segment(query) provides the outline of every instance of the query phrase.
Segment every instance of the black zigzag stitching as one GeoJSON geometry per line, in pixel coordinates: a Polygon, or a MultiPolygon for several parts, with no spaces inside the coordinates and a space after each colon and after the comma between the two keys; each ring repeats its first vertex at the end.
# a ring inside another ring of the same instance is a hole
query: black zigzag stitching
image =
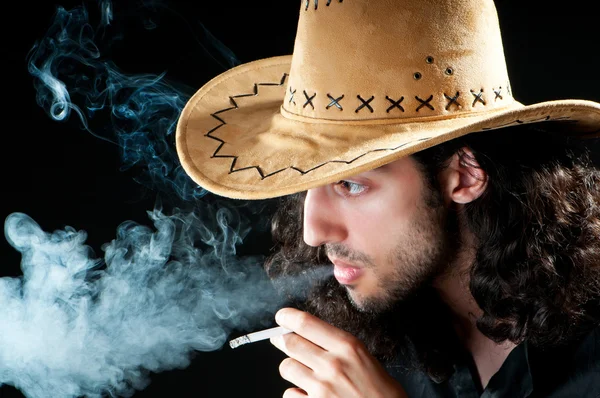
{"type": "Polygon", "coordinates": [[[432,137],[423,138],[415,141],[408,142],[392,148],[382,148],[369,151],[364,153],[353,159],[348,161],[342,160],[333,160],[325,162],[307,170],[303,170],[294,166],[289,166],[267,174],[264,173],[260,166],[251,166],[235,169],[235,165],[239,156],[233,155],[219,155],[219,152],[226,142],[220,138],[212,136],[211,134],[227,123],[217,115],[231,110],[239,108],[234,98],[237,98],[258,95],[259,91],[258,87],[263,85],[268,86],[282,86],[289,75],[284,73],[279,83],[255,83],[254,88],[252,93],[236,95],[229,97],[232,106],[227,108],[222,109],[210,115],[221,123],[209,131],[205,136],[219,142],[219,145],[211,156],[211,158],[227,158],[232,159],[229,174],[250,169],[256,169],[262,180],[277,174],[285,170],[290,169],[297,171],[303,176],[329,163],[341,163],[350,164],[372,152],[389,151],[393,151],[409,144],[426,140],[432,137]]]}
{"type": "Polygon", "coordinates": [[[577,120],[570,120],[570,116],[559,117],[552,119],[550,115],[537,119],[528,120],[522,121],[520,119],[500,125],[493,127],[485,127],[480,130],[485,131],[497,129],[507,127],[515,124],[522,124],[535,123],[547,121],[564,121],[564,123],[577,123],[577,120]]]}
{"type": "Polygon", "coordinates": [[[348,165],[365,156],[368,154],[375,152],[388,151],[393,151],[412,143],[424,141],[429,139],[433,137],[427,137],[412,141],[390,148],[385,148],[375,149],[364,153],[353,159],[348,161],[342,160],[334,160],[325,162],[305,171],[293,166],[288,167],[299,172],[302,176],[317,169],[327,164],[332,163],[344,163],[348,165]]]}
{"type": "Polygon", "coordinates": [[[229,97],[232,107],[224,108],[210,115],[221,123],[209,131],[205,136],[219,142],[219,145],[211,156],[211,158],[228,158],[232,159],[229,174],[240,171],[255,168],[263,179],[275,174],[286,169],[284,169],[265,175],[260,166],[250,166],[238,169],[234,169],[238,156],[232,155],[220,155],[218,154],[226,142],[220,138],[212,136],[212,133],[227,123],[217,115],[234,109],[238,109],[239,107],[235,100],[237,98],[252,96],[257,96],[259,93],[259,86],[282,86],[287,79],[288,73],[284,73],[279,83],[255,83],[253,89],[253,93],[241,94],[229,97]]]}

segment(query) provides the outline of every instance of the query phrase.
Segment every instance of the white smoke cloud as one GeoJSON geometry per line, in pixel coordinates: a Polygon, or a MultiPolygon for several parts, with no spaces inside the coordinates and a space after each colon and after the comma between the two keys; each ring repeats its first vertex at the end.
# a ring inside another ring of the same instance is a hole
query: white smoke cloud
{"type": "Polygon", "coordinates": [[[103,246],[104,257],[96,257],[90,247],[86,246],[87,232],[68,228],[50,233],[44,231],[30,216],[14,212],[5,221],[5,235],[10,244],[22,254],[22,278],[0,278],[0,384],[12,384],[30,398],[51,397],[55,398],[115,396],[129,396],[148,385],[148,373],[187,367],[195,351],[213,351],[221,348],[232,330],[264,326],[282,303],[264,273],[261,256],[236,256],[236,247],[242,240],[247,229],[235,211],[221,208],[214,212],[164,215],[159,209],[148,213],[154,228],[129,221],[119,226],[116,238],[103,246]]]}

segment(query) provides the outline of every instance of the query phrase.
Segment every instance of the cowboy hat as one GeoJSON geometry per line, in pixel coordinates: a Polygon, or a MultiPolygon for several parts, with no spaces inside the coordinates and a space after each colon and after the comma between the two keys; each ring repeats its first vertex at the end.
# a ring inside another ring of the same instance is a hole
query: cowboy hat
{"type": "Polygon", "coordinates": [[[215,77],[198,90],[188,101],[179,118],[176,133],[176,148],[183,168],[196,183],[214,194],[240,199],[265,199],[291,194],[333,182],[376,168],[399,158],[461,136],[524,123],[552,123],[566,133],[584,138],[600,136],[600,104],[592,101],[567,99],[525,105],[514,99],[508,75],[496,9],[492,0],[302,0],[293,54],[262,59],[237,66],[215,77]]]}

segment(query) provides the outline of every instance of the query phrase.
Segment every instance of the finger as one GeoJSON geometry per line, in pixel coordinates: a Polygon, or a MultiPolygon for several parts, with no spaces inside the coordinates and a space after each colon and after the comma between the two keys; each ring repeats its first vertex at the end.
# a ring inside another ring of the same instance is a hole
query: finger
{"type": "Polygon", "coordinates": [[[285,390],[283,395],[282,398],[301,398],[308,397],[308,394],[303,390],[299,388],[290,388],[286,390],[285,390]]]}
{"type": "Polygon", "coordinates": [[[301,336],[294,333],[290,333],[282,336],[272,337],[270,340],[272,344],[283,352],[288,356],[298,361],[314,371],[319,371],[319,369],[326,365],[325,360],[326,355],[328,355],[327,351],[301,336]]]}
{"type": "Polygon", "coordinates": [[[278,311],[275,317],[278,324],[293,331],[299,335],[328,351],[336,351],[341,348],[350,340],[354,339],[350,334],[329,324],[322,320],[308,313],[292,308],[283,308],[278,311]]]}
{"type": "Polygon", "coordinates": [[[282,378],[286,380],[305,391],[310,391],[310,387],[316,383],[314,371],[292,358],[286,358],[281,363],[279,367],[279,371],[282,378]]]}

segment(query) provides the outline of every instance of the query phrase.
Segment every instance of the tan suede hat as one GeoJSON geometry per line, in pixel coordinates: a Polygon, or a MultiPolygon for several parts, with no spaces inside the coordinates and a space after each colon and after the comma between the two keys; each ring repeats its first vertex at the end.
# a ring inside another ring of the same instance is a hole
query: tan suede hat
{"type": "Polygon", "coordinates": [[[598,137],[600,133],[600,104],[592,101],[567,99],[524,105],[514,99],[507,71],[497,13],[492,0],[302,0],[293,54],[254,61],[233,68],[214,78],[197,91],[185,106],[177,125],[176,146],[183,167],[195,182],[209,191],[222,196],[241,199],[271,198],[302,191],[373,169],[402,157],[466,134],[520,124],[556,121],[567,133],[585,137],[598,137]]]}

